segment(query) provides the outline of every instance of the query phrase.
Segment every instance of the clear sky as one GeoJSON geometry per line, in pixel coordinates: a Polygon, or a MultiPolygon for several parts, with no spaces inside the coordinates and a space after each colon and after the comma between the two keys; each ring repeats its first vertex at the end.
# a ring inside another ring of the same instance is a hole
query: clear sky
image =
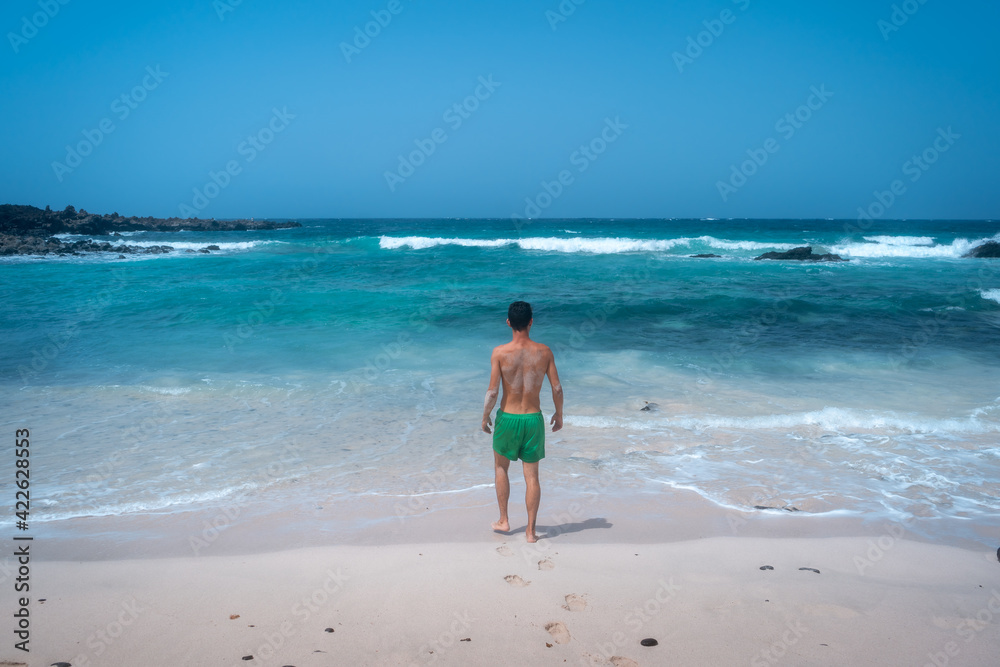
{"type": "Polygon", "coordinates": [[[112,2],[73,0],[7,0],[0,9],[3,152],[0,201],[132,215],[223,217],[509,217],[666,217],[857,218],[859,206],[885,218],[1000,219],[1000,4],[992,0],[829,0],[723,0],[679,2],[592,0],[416,1],[192,0],[112,2]]]}

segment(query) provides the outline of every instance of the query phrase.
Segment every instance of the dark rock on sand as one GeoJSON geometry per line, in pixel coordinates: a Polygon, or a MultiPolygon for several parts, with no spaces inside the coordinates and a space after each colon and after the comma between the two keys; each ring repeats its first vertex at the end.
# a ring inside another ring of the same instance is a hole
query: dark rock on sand
{"type": "Polygon", "coordinates": [[[331,627],[327,627],[329,628],[325,628],[324,632],[329,633],[333,633],[336,631],[331,627]]]}
{"type": "Polygon", "coordinates": [[[813,572],[817,574],[820,574],[820,570],[814,568],[802,567],[798,569],[801,571],[808,571],[813,572]]]}
{"type": "Polygon", "coordinates": [[[243,656],[242,659],[244,661],[249,661],[254,659],[255,658],[251,655],[245,655],[247,656],[243,656]]]}
{"type": "Polygon", "coordinates": [[[651,638],[645,638],[640,641],[641,646],[652,647],[658,645],[658,640],[651,638]]]}
{"type": "Polygon", "coordinates": [[[774,570],[774,567],[769,565],[765,565],[758,568],[763,571],[774,570]]]}
{"type": "Polygon", "coordinates": [[[721,258],[721,256],[716,254],[696,254],[689,257],[694,258],[721,258]]]}
{"type": "Polygon", "coordinates": [[[658,404],[654,403],[646,402],[645,406],[641,408],[640,407],[640,411],[657,411],[659,408],[658,404]]]}
{"type": "Polygon", "coordinates": [[[803,261],[826,262],[837,262],[848,261],[835,254],[814,254],[811,247],[799,247],[783,252],[769,252],[755,258],[755,260],[790,260],[803,261]]]}
{"type": "Polygon", "coordinates": [[[990,241],[974,248],[964,255],[965,257],[978,258],[1000,258],[1000,242],[990,241]]]}
{"type": "Polygon", "coordinates": [[[65,662],[55,662],[57,663],[52,663],[50,667],[72,667],[71,663],[65,662]]]}

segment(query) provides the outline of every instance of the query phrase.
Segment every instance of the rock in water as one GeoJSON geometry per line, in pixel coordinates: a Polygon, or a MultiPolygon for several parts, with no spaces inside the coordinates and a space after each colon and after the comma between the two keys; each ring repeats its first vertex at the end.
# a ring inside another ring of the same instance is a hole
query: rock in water
{"type": "Polygon", "coordinates": [[[721,256],[716,254],[696,254],[689,257],[694,258],[721,258],[721,256]]]}
{"type": "Polygon", "coordinates": [[[645,406],[639,409],[642,411],[657,411],[659,407],[658,404],[654,403],[646,402],[645,406]]]}
{"type": "Polygon", "coordinates": [[[806,261],[837,262],[848,261],[835,254],[814,254],[811,247],[799,247],[783,252],[769,252],[755,258],[755,260],[787,260],[806,261]]]}
{"type": "Polygon", "coordinates": [[[1000,548],[998,548],[997,553],[997,558],[999,562],[1000,560],[1000,548]]]}
{"type": "Polygon", "coordinates": [[[990,241],[974,248],[964,255],[965,257],[978,258],[1000,258],[1000,242],[990,241]]]}

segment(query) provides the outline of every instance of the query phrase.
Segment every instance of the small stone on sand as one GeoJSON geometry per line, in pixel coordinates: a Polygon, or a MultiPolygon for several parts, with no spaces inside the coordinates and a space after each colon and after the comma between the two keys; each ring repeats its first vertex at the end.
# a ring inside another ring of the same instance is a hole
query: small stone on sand
{"type": "Polygon", "coordinates": [[[658,645],[658,640],[651,638],[645,638],[640,641],[640,645],[648,647],[653,647],[658,645]]]}
{"type": "Polygon", "coordinates": [[[324,632],[329,633],[333,633],[336,631],[331,627],[327,627],[329,628],[325,628],[324,632]]]}
{"type": "Polygon", "coordinates": [[[798,569],[801,571],[809,571],[813,572],[817,574],[820,574],[820,570],[813,568],[803,567],[798,569]]]}
{"type": "Polygon", "coordinates": [[[774,570],[774,567],[769,565],[765,565],[758,568],[761,570],[765,570],[763,571],[770,570],[774,570]]]}
{"type": "Polygon", "coordinates": [[[472,641],[471,638],[463,638],[458,641],[465,642],[470,642],[472,641]]]}
{"type": "Polygon", "coordinates": [[[234,620],[240,618],[240,615],[238,614],[231,614],[229,618],[231,619],[229,620],[234,620]]]}
{"type": "Polygon", "coordinates": [[[242,659],[244,661],[249,661],[254,659],[255,658],[251,655],[245,655],[247,656],[243,656],[242,659]]]}

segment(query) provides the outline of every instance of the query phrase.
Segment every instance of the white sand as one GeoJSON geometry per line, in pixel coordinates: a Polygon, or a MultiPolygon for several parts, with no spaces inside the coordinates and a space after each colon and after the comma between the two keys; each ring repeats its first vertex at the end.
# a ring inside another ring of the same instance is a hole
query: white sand
{"type": "Polygon", "coordinates": [[[34,667],[65,661],[76,667],[109,666],[342,665],[632,665],[882,665],[993,665],[1000,652],[1000,566],[994,553],[884,538],[809,538],[720,537],[664,544],[581,543],[563,535],[529,548],[521,535],[507,537],[486,533],[480,542],[313,547],[259,554],[74,562],[56,560],[33,562],[32,639],[29,657],[13,649],[9,634],[0,650],[0,660],[26,661],[34,667]],[[653,649],[638,644],[646,636],[660,641],[653,649]]]}

